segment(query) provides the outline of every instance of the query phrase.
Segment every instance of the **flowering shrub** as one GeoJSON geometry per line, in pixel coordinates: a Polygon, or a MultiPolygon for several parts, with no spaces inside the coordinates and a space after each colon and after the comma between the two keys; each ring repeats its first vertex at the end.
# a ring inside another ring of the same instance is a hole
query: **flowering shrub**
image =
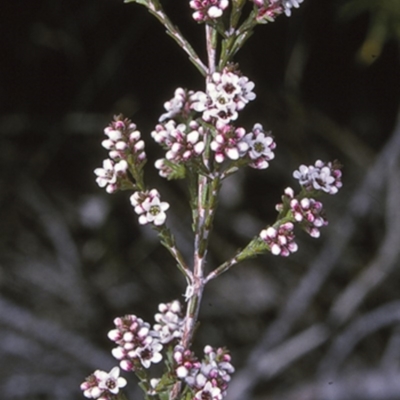
{"type": "Polygon", "coordinates": [[[115,328],[110,331],[107,337],[116,344],[111,353],[120,364],[109,372],[96,370],[81,386],[85,397],[95,399],[108,400],[125,398],[120,390],[128,383],[120,375],[120,369],[136,374],[146,399],[179,399],[220,400],[225,396],[234,370],[228,350],[207,345],[202,358],[198,358],[191,349],[198,314],[205,285],[241,261],[266,252],[285,257],[298,250],[295,238],[296,225],[315,238],[320,237],[320,229],[328,224],[321,202],[315,199],[321,194],[336,194],[341,186],[341,165],[337,162],[316,161],[314,165],[302,165],[292,174],[301,187],[298,192],[291,188],[285,189],[281,203],[277,204],[278,217],[274,223],[266,227],[230,259],[206,274],[204,270],[207,254],[209,234],[211,230],[220,188],[225,178],[246,166],[256,169],[267,169],[275,155],[276,143],[270,132],[266,131],[261,123],[255,123],[251,129],[235,125],[241,111],[256,98],[254,83],[242,73],[233,58],[257,25],[271,22],[282,13],[290,16],[292,8],[297,8],[303,0],[250,0],[253,9],[245,19],[242,14],[247,0],[193,0],[188,2],[193,11],[194,20],[205,25],[208,62],[204,64],[186,40],[164,12],[159,0],[129,0],[143,5],[164,25],[168,32],[189,56],[190,60],[205,78],[205,91],[176,88],[173,97],[164,104],[165,112],[160,117],[150,136],[165,150],[165,157],[156,161],[155,165],[161,177],[168,179],[187,179],[193,218],[194,252],[192,263],[184,259],[167,224],[168,203],[161,200],[160,191],[146,187],[143,172],[146,161],[145,145],[135,124],[122,116],[117,116],[104,131],[106,138],[101,144],[110,154],[101,167],[95,170],[97,184],[109,193],[129,189],[131,204],[140,224],[149,224],[158,232],[162,244],[168,249],[187,282],[185,307],[177,300],[160,305],[153,325],[132,314],[114,319],[115,328]],[[164,373],[158,378],[151,378],[148,371],[152,364],[164,363],[164,373]]]}

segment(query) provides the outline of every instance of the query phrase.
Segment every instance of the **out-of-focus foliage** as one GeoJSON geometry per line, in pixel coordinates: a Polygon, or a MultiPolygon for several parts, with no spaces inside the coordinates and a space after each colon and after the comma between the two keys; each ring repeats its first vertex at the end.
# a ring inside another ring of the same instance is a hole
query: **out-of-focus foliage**
{"type": "Polygon", "coordinates": [[[400,40],[400,2],[396,0],[349,0],[342,8],[340,15],[342,19],[346,21],[351,20],[363,14],[368,13],[369,19],[369,26],[366,38],[359,51],[358,56],[361,61],[367,64],[374,62],[376,58],[380,55],[384,45],[388,40],[393,39],[400,40]]]}

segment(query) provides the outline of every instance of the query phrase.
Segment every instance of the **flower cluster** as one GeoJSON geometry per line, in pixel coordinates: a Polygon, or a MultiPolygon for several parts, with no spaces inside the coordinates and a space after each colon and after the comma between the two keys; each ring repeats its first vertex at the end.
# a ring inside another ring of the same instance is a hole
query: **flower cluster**
{"type": "Polygon", "coordinates": [[[294,226],[292,222],[287,222],[282,224],[275,228],[273,227],[269,227],[261,231],[260,234],[261,239],[264,240],[269,247],[272,254],[276,255],[280,255],[285,257],[291,255],[289,254],[297,251],[298,247],[294,240],[294,226]]]}
{"type": "Polygon", "coordinates": [[[166,344],[176,339],[182,339],[184,320],[182,314],[181,306],[180,301],[176,300],[166,304],[162,303],[158,306],[159,313],[156,314],[154,318],[156,322],[153,327],[155,332],[157,332],[158,336],[161,343],[166,344]]]}
{"type": "Polygon", "coordinates": [[[218,129],[216,134],[210,145],[211,150],[215,152],[215,159],[217,163],[222,163],[226,157],[232,160],[244,159],[248,158],[249,166],[256,169],[265,169],[269,166],[269,162],[275,157],[273,151],[277,145],[270,134],[266,134],[261,124],[256,123],[250,133],[246,133],[245,129],[241,127],[236,128],[231,125],[225,125],[218,129]]]}
{"type": "Polygon", "coordinates": [[[210,147],[215,153],[215,158],[216,162],[221,163],[225,160],[225,156],[232,160],[238,160],[238,158],[245,155],[249,148],[249,145],[244,139],[246,133],[245,129],[240,127],[236,128],[230,125],[224,125],[218,132],[213,141],[211,142],[210,147]]]}
{"type": "Polygon", "coordinates": [[[227,124],[237,119],[238,115],[238,111],[242,110],[248,102],[254,100],[256,96],[253,91],[254,85],[248,78],[242,75],[231,66],[225,68],[220,72],[216,72],[212,74],[206,86],[206,93],[199,91],[193,94],[191,98],[192,102],[192,108],[198,112],[202,112],[203,121],[215,123],[218,128],[227,124]]]}
{"type": "Polygon", "coordinates": [[[314,165],[307,166],[301,165],[298,170],[294,171],[293,177],[298,180],[301,186],[308,191],[322,191],[329,194],[336,194],[342,186],[341,177],[342,176],[341,169],[341,165],[336,161],[326,163],[320,160],[317,160],[314,165]]]}
{"type": "Polygon", "coordinates": [[[145,145],[143,140],[141,140],[141,135],[134,123],[120,115],[121,116],[115,116],[114,119],[109,126],[104,129],[104,133],[109,138],[102,142],[102,146],[109,151],[110,158],[116,161],[126,159],[130,156],[134,156],[134,162],[140,164],[147,158],[144,149],[145,145]]]}
{"type": "Polygon", "coordinates": [[[166,124],[158,124],[155,129],[151,134],[154,140],[163,146],[167,150],[166,159],[174,162],[187,161],[201,154],[206,146],[203,140],[204,130],[196,121],[192,121],[187,125],[182,123],[177,125],[175,121],[171,119],[166,124]]]}
{"type": "Polygon", "coordinates": [[[282,197],[283,202],[276,205],[276,209],[280,214],[280,218],[287,221],[277,227],[269,227],[260,232],[260,237],[269,247],[272,254],[277,255],[288,256],[291,252],[295,252],[298,247],[294,240],[294,223],[298,223],[311,237],[318,238],[320,235],[320,228],[328,224],[323,208],[323,204],[310,196],[310,194],[318,195],[318,191],[330,194],[336,194],[342,185],[341,178],[342,174],[340,170],[341,166],[337,161],[326,163],[318,159],[314,165],[307,166],[301,165],[298,170],[294,171],[293,175],[299,182],[303,189],[299,195],[295,196],[294,191],[291,187],[286,188],[282,197]]]}
{"type": "Polygon", "coordinates": [[[143,367],[148,369],[152,363],[159,363],[162,359],[161,351],[163,346],[158,339],[158,334],[150,329],[150,325],[134,315],[125,315],[127,316],[117,318],[113,321],[116,327],[108,333],[108,337],[118,345],[112,352],[113,356],[120,361],[120,367],[126,371],[134,371],[143,367]]]}
{"type": "MultiPolygon", "coordinates": [[[[221,400],[226,394],[227,387],[234,369],[231,363],[231,358],[226,349],[221,348],[215,349],[210,346],[205,347],[203,361],[199,361],[191,350],[184,348],[181,343],[184,321],[180,302],[175,300],[166,304],[161,303],[155,316],[155,323],[153,328],[146,322],[134,315],[128,315],[114,319],[115,328],[109,331],[108,336],[117,346],[112,351],[113,356],[118,360],[121,368],[126,371],[133,371],[141,374],[154,363],[158,363],[163,359],[162,350],[170,352],[171,365],[178,380],[184,381],[193,393],[193,399],[221,400]],[[164,345],[178,343],[173,347],[164,345]]],[[[100,400],[111,400],[126,384],[126,380],[119,376],[121,370],[117,366],[108,373],[97,370],[81,384],[81,389],[84,393],[85,397],[100,400]]],[[[156,395],[161,386],[168,391],[168,386],[164,386],[166,381],[162,379],[150,379],[147,393],[156,395]]]]}
{"type": "Polygon", "coordinates": [[[173,354],[173,358],[175,362],[175,373],[179,379],[185,380],[189,377],[196,376],[201,367],[201,364],[191,350],[185,348],[179,344],[175,346],[173,354]]]}
{"type": "Polygon", "coordinates": [[[179,345],[174,348],[174,359],[176,363],[176,373],[179,378],[185,381],[195,394],[194,399],[200,399],[221,400],[226,394],[227,387],[235,368],[230,364],[231,358],[226,349],[221,348],[215,349],[208,345],[204,349],[205,356],[203,361],[199,362],[190,350],[185,350],[179,345]]]}
{"type": "Polygon", "coordinates": [[[148,191],[138,191],[133,194],[130,198],[131,203],[134,208],[135,212],[139,215],[139,223],[143,225],[149,223],[151,223],[157,226],[161,226],[165,223],[166,217],[165,211],[169,208],[169,204],[166,202],[161,202],[159,192],[155,189],[148,191]]]}
{"type": "MultiPolygon", "coordinates": [[[[288,203],[289,205],[290,212],[295,222],[299,223],[302,228],[312,237],[317,238],[320,236],[320,228],[327,225],[328,222],[324,214],[323,205],[322,203],[312,198],[306,197],[301,198],[300,196],[296,197],[294,195],[294,190],[289,187],[285,189],[283,199],[284,203],[288,203]]],[[[284,204],[282,203],[276,206],[277,211],[281,212],[284,208],[284,204]]]]}
{"type": "Polygon", "coordinates": [[[300,200],[292,199],[290,203],[291,210],[294,217],[297,222],[301,222],[306,232],[310,234],[311,237],[317,238],[321,235],[319,230],[322,226],[326,226],[328,222],[323,213],[323,207],[322,203],[311,198],[304,198],[300,200]]]}
{"type": "Polygon", "coordinates": [[[199,91],[195,93],[181,88],[176,89],[174,97],[163,105],[167,112],[161,115],[160,122],[151,133],[154,140],[166,150],[165,158],[159,159],[154,163],[160,175],[168,179],[184,178],[186,171],[186,164],[194,159],[198,166],[202,164],[200,157],[204,152],[206,146],[205,139],[206,130],[211,131],[210,151],[214,153],[214,160],[220,164],[226,160],[239,161],[239,165],[247,165],[256,169],[266,169],[273,158],[276,145],[271,134],[266,132],[261,124],[256,123],[250,132],[246,132],[245,128],[232,126],[231,122],[237,119],[239,111],[243,109],[247,103],[255,98],[253,91],[254,83],[239,73],[233,64],[219,72],[212,74],[206,88],[206,93],[199,91]],[[195,112],[202,112],[201,118],[193,119],[195,112]]]}
{"type": "Polygon", "coordinates": [[[193,14],[194,20],[198,22],[204,22],[208,20],[212,20],[218,18],[222,16],[223,12],[229,5],[229,0],[191,0],[189,4],[191,8],[196,11],[193,14]]]}
{"type": "Polygon", "coordinates": [[[80,387],[85,397],[88,398],[100,400],[108,400],[110,399],[119,392],[119,389],[126,386],[127,382],[124,378],[119,376],[120,372],[119,367],[114,367],[109,373],[100,370],[96,370],[93,374],[86,378],[85,382],[82,383],[80,387]]]}
{"type": "Polygon", "coordinates": [[[146,155],[144,151],[144,142],[141,138],[140,132],[136,129],[136,125],[121,115],[115,117],[109,126],[105,128],[104,132],[108,139],[102,141],[102,146],[109,151],[109,159],[104,160],[102,168],[96,168],[94,172],[97,176],[96,181],[100,187],[105,187],[108,193],[113,193],[118,190],[132,187],[132,183],[128,175],[130,166],[135,170],[140,170],[144,165],[146,161],[146,155]]]}
{"type": "Polygon", "coordinates": [[[276,17],[284,13],[289,17],[291,14],[291,8],[298,8],[303,1],[304,0],[252,0],[255,5],[257,9],[257,14],[256,18],[257,22],[261,23],[265,23],[270,21],[274,21],[276,17]]]}

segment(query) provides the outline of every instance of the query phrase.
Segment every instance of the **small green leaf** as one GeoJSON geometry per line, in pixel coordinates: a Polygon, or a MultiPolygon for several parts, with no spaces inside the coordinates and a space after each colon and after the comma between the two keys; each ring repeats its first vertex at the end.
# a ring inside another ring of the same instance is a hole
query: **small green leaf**
{"type": "Polygon", "coordinates": [[[174,163],[166,159],[162,160],[167,167],[168,169],[168,174],[167,179],[170,180],[181,179],[185,178],[186,174],[186,169],[184,165],[182,164],[174,163]]]}
{"type": "Polygon", "coordinates": [[[133,2],[147,6],[148,4],[148,0],[124,0],[124,3],[129,3],[133,2]]]}
{"type": "Polygon", "coordinates": [[[169,400],[169,393],[170,393],[169,391],[165,391],[165,392],[158,393],[158,395],[160,399],[161,400],[169,400]]]}

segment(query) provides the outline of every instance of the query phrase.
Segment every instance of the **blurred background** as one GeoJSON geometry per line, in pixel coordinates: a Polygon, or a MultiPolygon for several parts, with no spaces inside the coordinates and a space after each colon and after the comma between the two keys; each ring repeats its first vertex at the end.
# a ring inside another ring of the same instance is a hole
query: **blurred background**
{"type": "MultiPolygon", "coordinates": [[[[299,252],[285,259],[267,255],[245,262],[209,284],[205,293],[195,348],[200,352],[205,344],[230,348],[236,369],[227,400],[400,400],[400,132],[399,111],[400,89],[400,3],[396,0],[306,0],[291,18],[279,17],[275,23],[259,27],[236,58],[245,74],[256,83],[257,99],[245,108],[239,123],[248,128],[258,121],[272,131],[277,143],[276,158],[267,171],[244,170],[228,179],[223,186],[208,263],[210,270],[226,260],[276,217],[274,207],[286,186],[296,186],[291,172],[302,164],[339,159],[343,165],[344,186],[338,195],[323,199],[330,223],[317,241],[298,231],[299,252]]],[[[202,78],[158,22],[142,7],[117,0],[15,0],[3,2],[0,15],[0,204],[0,398],[6,400],[82,400],[79,384],[95,369],[109,370],[115,363],[110,354],[112,344],[106,337],[115,317],[131,312],[151,322],[159,303],[181,298],[186,284],[171,259],[149,227],[139,227],[126,192],[109,195],[97,186],[93,172],[107,155],[100,144],[105,127],[115,113],[123,113],[137,124],[146,142],[149,161],[145,174],[149,187],[157,187],[171,207],[167,215],[183,254],[189,258],[192,248],[190,215],[183,182],[165,182],[151,166],[163,153],[149,136],[163,110],[162,103],[171,98],[176,87],[202,90],[202,78]]],[[[204,56],[203,27],[194,23],[186,0],[162,0],[166,10],[200,54],[204,56]]],[[[133,377],[127,390],[131,400],[142,399],[133,377]]]]}

